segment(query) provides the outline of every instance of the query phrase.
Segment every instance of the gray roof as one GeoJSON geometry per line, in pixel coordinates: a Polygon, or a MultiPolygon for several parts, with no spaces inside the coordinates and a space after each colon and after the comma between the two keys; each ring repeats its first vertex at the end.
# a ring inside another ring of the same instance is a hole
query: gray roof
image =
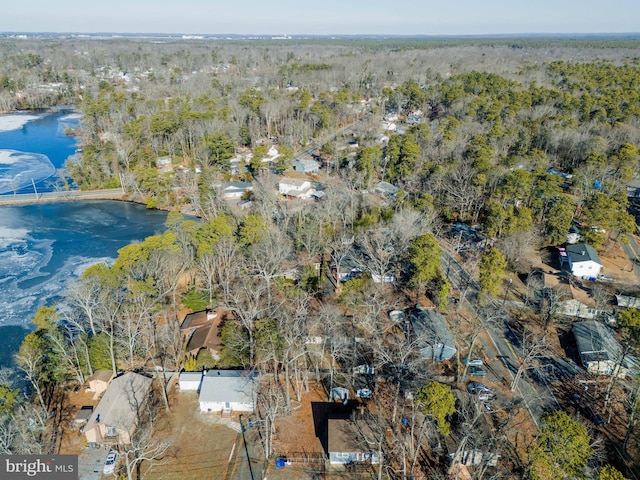
{"type": "Polygon", "coordinates": [[[251,403],[255,404],[257,397],[257,372],[253,372],[245,370],[209,370],[203,378],[200,391],[199,400],[202,402],[224,402],[251,403]]]}
{"type": "Polygon", "coordinates": [[[123,375],[112,380],[93,413],[89,419],[88,424],[88,428],[92,428],[96,420],[105,425],[115,427],[130,432],[137,423],[139,410],[147,402],[147,394],[151,387],[152,379],[132,372],[128,372],[123,375]]]}
{"type": "Polygon", "coordinates": [[[419,344],[423,343],[433,345],[441,344],[455,350],[456,346],[455,338],[449,329],[446,319],[434,309],[426,309],[424,310],[418,310],[411,315],[410,319],[418,339],[419,344]]]}
{"type": "Polygon", "coordinates": [[[226,182],[228,183],[223,183],[222,186],[223,190],[239,190],[243,191],[247,189],[251,189],[253,186],[252,182],[226,182]]]}
{"type": "Polygon", "coordinates": [[[317,161],[309,159],[305,159],[301,160],[297,160],[294,164],[294,169],[297,170],[318,170],[320,166],[320,165],[317,161]]]}
{"type": "Polygon", "coordinates": [[[395,194],[401,189],[387,182],[383,181],[382,181],[375,185],[374,190],[375,191],[382,194],[390,196],[396,195],[395,194]]]}
{"type": "Polygon", "coordinates": [[[590,362],[605,361],[619,361],[622,355],[622,349],[615,337],[614,332],[600,321],[592,320],[576,323],[573,325],[573,333],[575,337],[578,350],[583,364],[590,362]]]}
{"type": "Polygon", "coordinates": [[[621,307],[625,307],[640,308],[640,298],[636,297],[621,295],[615,295],[617,303],[617,305],[621,307]]]}
{"type": "Polygon", "coordinates": [[[299,187],[303,187],[305,184],[305,182],[309,182],[309,180],[298,178],[285,177],[280,180],[280,183],[282,183],[287,185],[299,187]]]}
{"type": "Polygon", "coordinates": [[[589,245],[583,243],[581,244],[569,245],[566,247],[566,251],[571,260],[572,263],[576,263],[590,260],[602,265],[602,263],[597,253],[594,248],[589,245]]]}
{"type": "Polygon", "coordinates": [[[181,372],[179,376],[179,381],[195,381],[200,382],[203,376],[201,372],[181,372]]]}

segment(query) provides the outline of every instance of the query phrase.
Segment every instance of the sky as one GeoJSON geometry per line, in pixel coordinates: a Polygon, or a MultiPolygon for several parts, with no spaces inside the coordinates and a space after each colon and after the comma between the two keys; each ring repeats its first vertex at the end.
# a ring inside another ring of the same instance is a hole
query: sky
{"type": "Polygon", "coordinates": [[[376,34],[411,35],[473,35],[525,33],[640,33],[640,0],[406,0],[402,1],[384,0],[85,0],[29,0],[25,1],[7,0],[0,7],[0,32],[67,32],[90,33],[103,32],[126,33],[237,34],[341,35],[376,34]]]}

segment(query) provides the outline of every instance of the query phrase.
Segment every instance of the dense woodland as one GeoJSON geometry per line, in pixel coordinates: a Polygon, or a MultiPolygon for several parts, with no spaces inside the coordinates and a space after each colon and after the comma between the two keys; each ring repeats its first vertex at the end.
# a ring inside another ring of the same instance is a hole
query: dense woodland
{"type": "MultiPolygon", "coordinates": [[[[372,443],[385,455],[375,478],[404,478],[451,473],[438,462],[429,463],[442,439],[452,434],[467,445],[497,445],[504,459],[497,466],[473,469],[474,478],[623,478],[609,463],[623,470],[637,466],[608,451],[597,436],[563,412],[546,414],[537,437],[520,453],[512,443],[512,412],[489,439],[477,434],[478,409],[452,396],[461,369],[424,362],[416,352],[420,340],[387,318],[388,311],[405,308],[426,298],[444,314],[470,357],[481,321],[494,321],[495,311],[483,308],[500,292],[505,275],[526,275],[540,247],[562,244],[573,221],[582,226],[583,241],[603,250],[637,229],[626,192],[640,167],[640,59],[634,40],[373,41],[261,42],[105,40],[70,39],[50,40],[0,40],[0,110],[7,112],[73,104],[83,114],[82,144],[81,160],[67,165],[67,173],[82,190],[123,186],[132,200],[170,211],[166,232],[122,249],[114,264],[89,267],[60,304],[41,309],[15,360],[27,384],[21,390],[8,371],[0,388],[0,452],[37,453],[56,449],[47,414],[57,387],[80,382],[100,368],[118,371],[157,366],[170,370],[210,368],[214,366],[254,368],[264,373],[260,399],[265,458],[270,458],[278,418],[288,414],[315,380],[330,388],[349,381],[353,367],[366,362],[385,375],[371,412],[372,443]],[[222,329],[222,359],[185,357],[177,316],[185,307],[198,311],[218,304],[233,314],[222,329]],[[484,249],[469,252],[460,260],[482,287],[477,295],[451,282],[443,265],[439,243],[454,221],[472,225],[489,241],[484,249]],[[295,157],[306,149],[323,163],[315,179],[326,193],[320,202],[285,201],[277,191],[278,179],[290,172],[295,157]],[[254,181],[248,208],[242,210],[222,199],[218,184],[232,180],[254,181]],[[331,273],[352,257],[355,248],[364,273],[343,283],[331,273]],[[375,202],[367,192],[382,179],[402,189],[391,199],[375,202]],[[458,289],[475,314],[466,317],[448,304],[451,290],[458,289]],[[381,121],[397,117],[400,131],[382,131],[381,121]],[[272,144],[279,151],[278,161],[268,165],[262,162],[272,144]],[[252,156],[238,172],[232,169],[231,158],[252,156]],[[410,433],[400,427],[399,417],[417,419],[410,433]],[[164,174],[156,161],[169,156],[173,171],[164,174]],[[371,280],[393,275],[394,284],[371,280]],[[415,403],[404,400],[407,391],[414,392],[415,403]],[[322,338],[320,347],[307,341],[312,337],[322,338]],[[453,383],[435,381],[452,375],[453,383]]],[[[617,444],[629,455],[637,451],[638,390],[626,401],[628,428],[617,444]]],[[[631,309],[617,322],[631,350],[637,347],[640,313],[631,309]]],[[[556,319],[551,309],[533,309],[525,318],[545,328],[556,319]]],[[[167,385],[160,384],[160,407],[169,408],[167,385]]]]}

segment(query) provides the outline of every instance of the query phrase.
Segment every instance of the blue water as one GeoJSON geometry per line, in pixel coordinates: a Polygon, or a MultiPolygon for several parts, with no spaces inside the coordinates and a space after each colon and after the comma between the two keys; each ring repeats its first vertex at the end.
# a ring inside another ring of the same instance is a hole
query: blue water
{"type": "MultiPolygon", "coordinates": [[[[56,174],[52,175],[52,170],[64,168],[66,161],[75,154],[77,146],[77,138],[66,134],[67,128],[78,128],[80,123],[71,110],[63,110],[56,113],[41,114],[40,118],[30,121],[20,128],[7,131],[0,131],[0,151],[5,150],[20,152],[24,154],[25,160],[10,167],[19,171],[22,164],[31,161],[30,165],[25,167],[28,173],[18,179],[19,186],[9,192],[0,190],[0,193],[33,193],[32,176],[38,192],[54,191],[54,184],[60,180],[56,174]],[[32,171],[33,159],[29,158],[30,153],[44,155],[46,164],[42,163],[39,171],[37,170],[38,162],[35,162],[36,171],[32,171]]],[[[13,179],[17,171],[4,172],[13,179]]],[[[0,178],[3,173],[2,165],[0,165],[0,178]]]]}
{"type": "MultiPolygon", "coordinates": [[[[21,206],[0,206],[0,367],[9,364],[21,341],[32,326],[31,321],[38,308],[45,305],[54,305],[64,294],[68,284],[78,278],[87,267],[99,262],[112,262],[117,256],[117,251],[124,246],[165,230],[166,212],[150,210],[141,205],[114,201],[87,201],[21,206]]],[[[45,154],[60,164],[66,160],[66,154],[75,152],[75,142],[71,139],[58,137],[55,116],[50,120],[44,119],[29,123],[23,130],[0,133],[0,149],[6,148],[45,154]],[[6,144],[7,138],[17,143],[6,144]]]]}

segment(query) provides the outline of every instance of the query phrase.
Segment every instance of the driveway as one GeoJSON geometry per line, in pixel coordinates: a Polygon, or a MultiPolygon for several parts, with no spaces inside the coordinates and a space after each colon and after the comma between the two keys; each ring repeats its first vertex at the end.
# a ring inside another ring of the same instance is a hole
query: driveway
{"type": "Polygon", "coordinates": [[[85,448],[79,456],[79,469],[78,476],[79,480],[100,480],[103,478],[116,478],[113,476],[103,476],[102,471],[109,449],[107,448],[85,448]]]}

